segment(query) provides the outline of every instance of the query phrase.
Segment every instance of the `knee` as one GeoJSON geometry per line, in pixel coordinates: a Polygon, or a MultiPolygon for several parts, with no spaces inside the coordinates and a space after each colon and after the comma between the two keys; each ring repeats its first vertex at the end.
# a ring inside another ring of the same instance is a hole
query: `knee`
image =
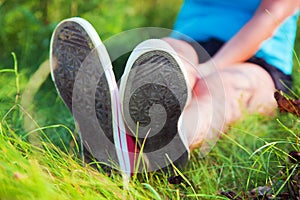
{"type": "Polygon", "coordinates": [[[189,63],[194,65],[198,64],[198,59],[197,54],[193,47],[188,43],[182,40],[175,39],[173,38],[168,37],[162,39],[167,42],[177,53],[184,61],[185,62],[189,62],[189,63]]]}
{"type": "Polygon", "coordinates": [[[246,70],[240,70],[236,71],[226,72],[222,75],[224,86],[226,93],[227,101],[231,102],[231,106],[235,108],[232,109],[237,109],[234,107],[238,107],[244,109],[251,113],[256,112],[263,114],[271,114],[276,106],[276,102],[273,96],[275,90],[273,81],[270,76],[266,71],[261,68],[257,66],[253,67],[251,66],[246,70]]]}

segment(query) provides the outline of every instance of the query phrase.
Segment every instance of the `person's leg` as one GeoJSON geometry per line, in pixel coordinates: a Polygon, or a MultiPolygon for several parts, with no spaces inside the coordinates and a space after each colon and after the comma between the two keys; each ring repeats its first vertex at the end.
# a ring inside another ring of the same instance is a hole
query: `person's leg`
{"type": "Polygon", "coordinates": [[[185,130],[189,143],[190,148],[193,149],[199,146],[205,140],[215,139],[219,134],[220,132],[224,132],[231,123],[242,118],[244,112],[248,112],[252,113],[257,112],[263,114],[272,114],[276,106],[276,102],[273,96],[275,90],[273,82],[269,74],[259,66],[251,63],[245,63],[241,64],[238,64],[220,72],[212,74],[204,79],[198,81],[194,87],[192,100],[185,110],[184,114],[185,130]],[[222,86],[220,86],[220,77],[222,81],[222,86]]]}
{"type": "Polygon", "coordinates": [[[170,44],[179,55],[182,60],[189,75],[189,79],[193,92],[192,98],[184,112],[184,126],[186,135],[191,149],[198,147],[206,140],[215,139],[222,132],[226,131],[229,124],[243,117],[243,112],[258,112],[264,114],[271,114],[276,105],[273,95],[275,89],[274,84],[269,74],[259,66],[251,63],[242,63],[231,66],[225,70],[214,73],[204,78],[200,78],[196,68],[202,66],[197,63],[197,56],[192,46],[188,42],[167,38],[163,39],[170,44]]]}

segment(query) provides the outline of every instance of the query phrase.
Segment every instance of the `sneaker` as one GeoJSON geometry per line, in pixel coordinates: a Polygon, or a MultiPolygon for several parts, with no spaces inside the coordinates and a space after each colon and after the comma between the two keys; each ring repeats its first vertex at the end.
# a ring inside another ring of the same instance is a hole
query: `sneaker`
{"type": "Polygon", "coordinates": [[[134,49],[127,62],[125,70],[120,83],[120,95],[122,106],[122,110],[124,121],[131,133],[138,138],[141,151],[146,157],[150,165],[148,168],[152,171],[168,168],[172,162],[177,167],[183,167],[187,162],[189,158],[189,151],[187,139],[183,131],[182,112],[191,95],[188,86],[187,76],[180,59],[172,48],[167,42],[157,39],[151,39],[141,43],[134,49]]]}
{"type": "Polygon", "coordinates": [[[76,17],[65,20],[58,24],[52,36],[50,51],[50,65],[52,78],[59,94],[64,102],[72,113],[78,125],[84,149],[85,161],[95,160],[113,168],[117,168],[116,163],[123,170],[130,174],[132,168],[130,162],[128,155],[127,142],[128,137],[126,134],[120,111],[119,93],[112,69],[111,61],[107,52],[97,33],[89,22],[81,18],[76,17]]]}

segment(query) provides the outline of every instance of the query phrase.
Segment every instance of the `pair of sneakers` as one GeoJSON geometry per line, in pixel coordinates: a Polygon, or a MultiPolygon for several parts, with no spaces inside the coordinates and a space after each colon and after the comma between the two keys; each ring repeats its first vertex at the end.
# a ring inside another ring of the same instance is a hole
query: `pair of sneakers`
{"type": "Polygon", "coordinates": [[[81,18],[69,18],[58,24],[51,38],[50,59],[51,75],[59,94],[72,113],[79,128],[86,161],[96,160],[97,162],[104,163],[111,167],[120,169],[130,174],[142,168],[138,165],[138,159],[141,154],[146,163],[146,170],[151,171],[166,168],[172,163],[176,166],[184,166],[189,159],[189,150],[186,137],[183,131],[183,117],[182,112],[190,95],[185,72],[182,67],[181,61],[172,48],[164,40],[152,39],[144,41],[135,48],[128,59],[119,89],[116,82],[109,56],[106,49],[94,28],[85,20],[81,18]]]}

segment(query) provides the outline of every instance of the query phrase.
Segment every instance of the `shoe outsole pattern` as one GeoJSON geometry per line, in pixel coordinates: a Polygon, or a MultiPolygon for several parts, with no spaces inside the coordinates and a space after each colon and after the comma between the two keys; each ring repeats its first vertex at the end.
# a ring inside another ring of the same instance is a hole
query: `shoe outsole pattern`
{"type": "Polygon", "coordinates": [[[112,164],[117,163],[117,156],[113,146],[114,141],[113,136],[113,131],[112,100],[109,83],[104,71],[104,66],[98,54],[97,47],[102,44],[99,39],[95,31],[89,23],[82,19],[78,18],[71,18],[60,23],[56,28],[52,36],[50,57],[51,73],[57,89],[64,102],[73,114],[77,111],[77,118],[75,114],[75,119],[79,126],[84,147],[84,153],[86,156],[86,161],[94,161],[95,157],[97,161],[112,164]],[[73,94],[76,81],[82,81],[80,91],[75,95],[73,94]],[[92,116],[80,118],[81,111],[85,116],[90,115],[92,116]],[[90,85],[94,85],[94,87],[89,88],[90,85]],[[92,81],[99,81],[96,84],[92,81]],[[78,78],[79,73],[82,77],[78,78]],[[98,130],[99,126],[102,131],[98,130]],[[87,65],[86,69],[83,65],[87,65]],[[93,114],[97,116],[95,118],[93,114]]]}
{"type": "Polygon", "coordinates": [[[185,77],[179,64],[172,54],[168,52],[168,49],[155,49],[155,43],[165,45],[165,42],[160,40],[150,40],[137,46],[128,61],[121,83],[121,99],[124,118],[127,125],[133,134],[138,127],[139,144],[144,143],[143,152],[147,157],[150,163],[152,171],[167,167],[170,163],[166,155],[167,154],[172,162],[178,166],[183,166],[187,163],[189,156],[189,152],[186,140],[179,132],[179,122],[182,112],[189,97],[188,88],[185,77]],[[140,125],[137,127],[137,122],[140,125]]]}

